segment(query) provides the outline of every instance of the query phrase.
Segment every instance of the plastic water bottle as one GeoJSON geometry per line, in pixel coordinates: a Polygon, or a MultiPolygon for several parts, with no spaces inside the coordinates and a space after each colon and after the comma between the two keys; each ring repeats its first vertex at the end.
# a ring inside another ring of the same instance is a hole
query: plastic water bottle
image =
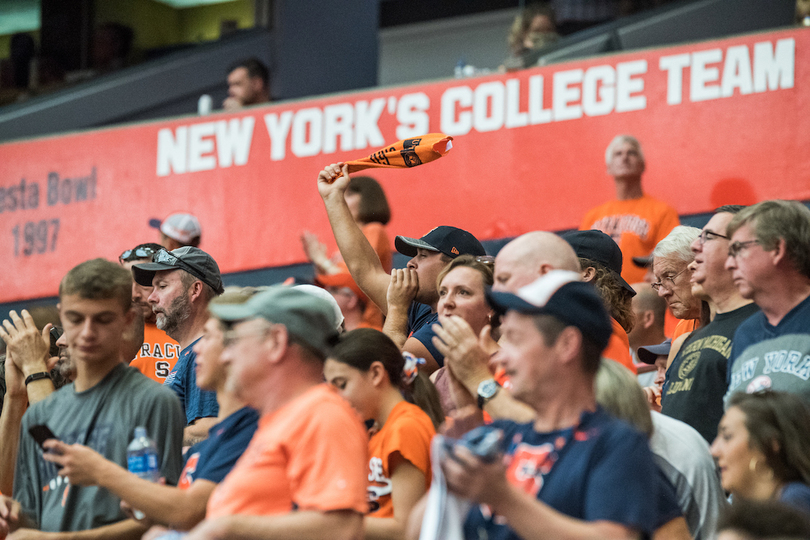
{"type": "MultiPolygon", "coordinates": [[[[152,440],[148,438],[145,426],[139,426],[135,428],[134,438],[127,448],[127,460],[128,470],[140,478],[155,482],[159,480],[160,474],[156,444],[152,440]]],[[[138,510],[134,510],[135,518],[142,519],[146,516],[138,510]]]]}

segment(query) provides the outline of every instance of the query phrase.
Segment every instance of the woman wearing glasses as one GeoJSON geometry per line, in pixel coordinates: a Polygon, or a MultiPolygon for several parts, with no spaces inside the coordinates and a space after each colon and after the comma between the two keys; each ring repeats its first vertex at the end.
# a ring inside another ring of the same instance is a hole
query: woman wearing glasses
{"type": "Polygon", "coordinates": [[[752,394],[738,393],[731,397],[728,408],[720,423],[718,435],[710,448],[720,470],[722,487],[736,498],[751,500],[778,500],[796,507],[810,515],[810,407],[798,396],[782,392],[764,391],[752,394]]]}

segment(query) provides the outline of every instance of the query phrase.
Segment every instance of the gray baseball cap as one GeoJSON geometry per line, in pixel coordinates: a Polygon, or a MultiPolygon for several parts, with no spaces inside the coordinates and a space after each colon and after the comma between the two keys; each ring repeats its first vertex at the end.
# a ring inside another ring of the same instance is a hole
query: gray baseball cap
{"type": "Polygon", "coordinates": [[[142,286],[151,287],[154,276],[157,271],[182,269],[208,285],[219,295],[224,291],[219,268],[215,260],[207,253],[196,247],[186,246],[171,251],[161,250],[153,255],[152,262],[134,265],[132,268],[134,280],[142,286]]]}
{"type": "Polygon", "coordinates": [[[293,287],[277,285],[257,294],[242,304],[212,304],[209,308],[213,315],[225,322],[235,322],[256,318],[262,318],[270,322],[284,325],[289,333],[326,356],[337,338],[337,324],[335,312],[332,305],[324,299],[293,287]]]}

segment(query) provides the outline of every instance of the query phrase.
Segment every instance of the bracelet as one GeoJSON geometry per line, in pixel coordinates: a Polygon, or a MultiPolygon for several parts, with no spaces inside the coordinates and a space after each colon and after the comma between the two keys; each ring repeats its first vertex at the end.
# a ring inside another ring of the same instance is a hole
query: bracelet
{"type": "Polygon", "coordinates": [[[39,373],[34,373],[28,376],[25,380],[25,384],[26,386],[30,383],[34,381],[45,379],[50,379],[51,377],[49,372],[37,372],[39,373]]]}

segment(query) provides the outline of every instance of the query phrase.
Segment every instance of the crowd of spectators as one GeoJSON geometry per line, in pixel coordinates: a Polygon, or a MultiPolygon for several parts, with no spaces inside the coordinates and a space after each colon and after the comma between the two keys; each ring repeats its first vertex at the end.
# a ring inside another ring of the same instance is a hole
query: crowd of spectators
{"type": "Polygon", "coordinates": [[[217,262],[202,249],[202,229],[194,215],[176,214],[149,222],[160,231],[160,243],[142,243],[120,254],[117,263],[95,258],[73,267],[59,283],[59,326],[36,324],[29,311],[13,312],[0,328],[6,346],[0,418],[0,535],[12,538],[453,538],[680,538],[758,537],[755,516],[783,512],[786,537],[804,537],[810,512],[810,210],[796,201],[767,200],[749,207],[720,206],[702,229],[680,226],[674,209],[643,192],[644,155],[638,139],[620,134],[606,148],[606,163],[617,197],[585,214],[580,230],[561,234],[537,230],[517,237],[491,255],[469,231],[440,223],[421,237],[395,236],[394,249],[411,258],[404,268],[391,268],[390,207],[380,184],[368,177],[350,177],[346,163],[328,165],[316,181],[340,253],[329,256],[314,234],[301,235],[316,274],[315,284],[225,289],[217,262]],[[155,442],[159,485],[128,471],[127,447],[139,427],[155,442]]]}

